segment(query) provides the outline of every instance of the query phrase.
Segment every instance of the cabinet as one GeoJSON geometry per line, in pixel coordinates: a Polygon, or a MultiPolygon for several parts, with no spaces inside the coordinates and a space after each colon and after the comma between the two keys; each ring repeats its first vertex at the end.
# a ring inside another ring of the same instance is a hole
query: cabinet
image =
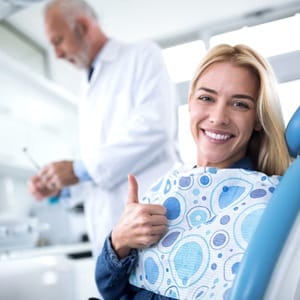
{"type": "Polygon", "coordinates": [[[6,257],[0,255],[0,299],[11,300],[51,300],[55,299],[72,300],[86,300],[90,297],[99,297],[94,278],[95,260],[91,257],[86,257],[74,259],[71,254],[77,253],[79,255],[83,250],[83,254],[90,250],[90,244],[77,244],[79,245],[52,247],[30,250],[19,253],[12,253],[6,257]]]}

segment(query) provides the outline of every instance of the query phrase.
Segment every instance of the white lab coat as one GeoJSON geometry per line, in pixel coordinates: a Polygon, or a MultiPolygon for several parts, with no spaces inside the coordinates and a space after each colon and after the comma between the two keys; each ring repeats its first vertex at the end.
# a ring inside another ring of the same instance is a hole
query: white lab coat
{"type": "MultiPolygon", "coordinates": [[[[127,198],[127,174],[131,173],[137,176],[139,187],[139,195],[143,194],[146,188],[158,178],[169,170],[179,159],[177,148],[177,106],[174,87],[169,78],[163,62],[160,50],[156,45],[150,42],[144,42],[137,44],[123,44],[113,40],[109,40],[97,57],[94,66],[94,71],[90,83],[87,83],[86,97],[81,99],[79,107],[79,124],[81,157],[89,173],[93,179],[93,183],[84,191],[85,211],[89,234],[94,246],[94,254],[97,255],[101,249],[105,238],[119,218],[124,208],[127,198]]],[[[76,193],[76,186],[71,193],[76,193]]]]}

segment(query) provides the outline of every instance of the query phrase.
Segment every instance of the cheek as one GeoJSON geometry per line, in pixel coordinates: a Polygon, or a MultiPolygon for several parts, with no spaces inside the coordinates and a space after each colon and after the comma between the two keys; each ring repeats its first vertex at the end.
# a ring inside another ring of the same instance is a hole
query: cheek
{"type": "Polygon", "coordinates": [[[190,110],[189,117],[189,121],[191,129],[194,130],[194,128],[196,125],[198,118],[197,120],[197,116],[194,111],[192,113],[190,110]]]}
{"type": "Polygon", "coordinates": [[[67,50],[71,53],[75,53],[76,52],[79,45],[76,41],[75,39],[70,38],[65,40],[65,44],[64,45],[66,49],[69,49],[67,50]]]}
{"type": "Polygon", "coordinates": [[[78,51],[78,45],[74,44],[75,43],[70,43],[68,46],[69,51],[72,53],[77,53],[78,51]]]}
{"type": "Polygon", "coordinates": [[[199,115],[193,111],[194,112],[190,113],[189,128],[190,131],[195,141],[198,140],[200,127],[201,119],[199,115]]]}
{"type": "Polygon", "coordinates": [[[250,138],[252,134],[255,129],[256,122],[255,121],[253,118],[245,118],[240,120],[240,123],[236,123],[241,125],[239,127],[241,135],[246,139],[248,139],[250,138]]]}
{"type": "Polygon", "coordinates": [[[192,103],[190,103],[188,109],[189,107],[189,115],[191,119],[191,120],[195,121],[193,120],[199,120],[203,118],[203,108],[198,105],[196,105],[192,103]]]}

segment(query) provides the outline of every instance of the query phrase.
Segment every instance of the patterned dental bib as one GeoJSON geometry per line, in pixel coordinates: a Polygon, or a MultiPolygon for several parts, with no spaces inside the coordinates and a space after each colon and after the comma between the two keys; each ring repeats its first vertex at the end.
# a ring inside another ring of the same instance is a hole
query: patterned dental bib
{"type": "Polygon", "coordinates": [[[208,300],[228,300],[233,281],[246,248],[267,203],[279,182],[280,176],[268,176],[260,172],[241,169],[220,169],[204,167],[186,170],[185,166],[171,172],[154,185],[142,199],[142,203],[162,204],[167,208],[168,230],[158,243],[150,248],[139,250],[138,255],[138,263],[130,276],[131,284],[171,298],[185,300],[207,299],[208,300]]]}

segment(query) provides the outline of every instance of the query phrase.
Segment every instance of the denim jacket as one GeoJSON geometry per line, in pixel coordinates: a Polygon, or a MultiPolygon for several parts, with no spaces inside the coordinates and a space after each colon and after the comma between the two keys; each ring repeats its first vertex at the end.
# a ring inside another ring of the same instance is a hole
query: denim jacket
{"type": "Polygon", "coordinates": [[[106,238],[102,252],[98,258],[96,267],[95,278],[98,289],[104,300],[132,300],[130,299],[139,300],[171,300],[171,298],[159,295],[143,289],[135,287],[129,284],[129,276],[137,261],[137,250],[133,249],[129,255],[123,259],[119,259],[112,248],[110,240],[110,236],[106,238]]]}

